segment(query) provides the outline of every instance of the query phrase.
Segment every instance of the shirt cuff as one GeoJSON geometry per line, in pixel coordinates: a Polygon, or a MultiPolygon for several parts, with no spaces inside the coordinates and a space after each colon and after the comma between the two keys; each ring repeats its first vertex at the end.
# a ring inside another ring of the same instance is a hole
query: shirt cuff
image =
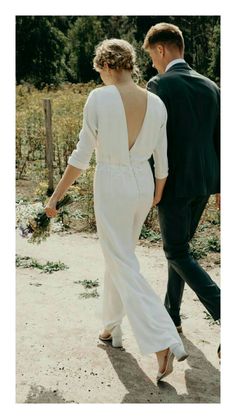
{"type": "Polygon", "coordinates": [[[155,178],[158,179],[163,179],[167,177],[168,177],[168,170],[166,171],[161,172],[159,171],[155,171],[155,178]]]}
{"type": "Polygon", "coordinates": [[[68,164],[82,170],[84,170],[88,169],[89,165],[89,164],[82,162],[79,161],[72,157],[69,157],[68,162],[68,164]]]}

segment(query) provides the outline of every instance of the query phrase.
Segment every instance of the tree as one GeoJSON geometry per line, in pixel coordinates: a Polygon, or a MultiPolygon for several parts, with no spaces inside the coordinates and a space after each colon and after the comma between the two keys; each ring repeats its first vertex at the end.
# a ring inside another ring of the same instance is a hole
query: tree
{"type": "Polygon", "coordinates": [[[214,27],[213,34],[209,41],[209,45],[211,49],[211,52],[209,65],[208,72],[210,78],[214,79],[219,85],[220,79],[220,24],[218,21],[214,27]]]}
{"type": "Polygon", "coordinates": [[[102,29],[101,22],[99,18],[95,16],[79,16],[73,26],[68,32],[68,36],[70,56],[68,65],[70,69],[70,74],[73,81],[82,82],[87,82],[91,80],[98,79],[98,76],[93,68],[93,59],[95,47],[104,37],[102,29]]]}
{"type": "Polygon", "coordinates": [[[24,81],[32,82],[36,87],[41,88],[48,84],[58,84],[63,80],[65,72],[64,52],[66,43],[66,39],[63,33],[55,26],[53,17],[39,16],[16,16],[16,79],[17,83],[24,81]]]}
{"type": "Polygon", "coordinates": [[[194,69],[219,83],[220,75],[220,16],[215,16],[17,16],[16,21],[16,78],[18,83],[23,80],[30,82],[41,88],[46,84],[57,84],[64,81],[81,82],[87,82],[91,80],[100,81],[99,75],[93,69],[93,58],[96,45],[106,38],[122,38],[128,41],[135,47],[137,54],[137,63],[141,71],[143,79],[147,80],[156,73],[148,54],[142,48],[143,41],[148,30],[151,26],[164,21],[178,25],[183,33],[185,41],[185,59],[194,69]]]}

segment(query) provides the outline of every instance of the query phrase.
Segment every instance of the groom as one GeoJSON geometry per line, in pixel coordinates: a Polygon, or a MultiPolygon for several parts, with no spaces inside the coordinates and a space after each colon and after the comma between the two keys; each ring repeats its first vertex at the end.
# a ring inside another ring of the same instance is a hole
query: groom
{"type": "Polygon", "coordinates": [[[189,248],[189,242],[194,234],[210,195],[216,193],[216,202],[219,207],[220,199],[220,104],[219,89],[215,83],[193,70],[184,60],[184,41],[181,30],[176,26],[166,23],[160,23],[151,27],[144,40],[143,48],[148,51],[155,67],[159,74],[153,77],[147,85],[148,90],[159,96],[165,104],[168,115],[167,126],[168,148],[169,174],[162,199],[158,207],[160,224],[165,254],[168,261],[168,281],[165,305],[179,332],[182,332],[180,313],[180,308],[185,282],[191,287],[215,321],[220,319],[220,290],[207,273],[192,257],[189,248]]]}

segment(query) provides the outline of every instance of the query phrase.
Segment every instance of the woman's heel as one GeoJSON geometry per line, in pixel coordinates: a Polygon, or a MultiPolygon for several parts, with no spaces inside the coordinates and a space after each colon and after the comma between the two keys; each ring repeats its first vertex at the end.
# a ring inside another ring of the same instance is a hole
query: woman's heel
{"type": "Polygon", "coordinates": [[[112,346],[115,347],[122,347],[122,333],[120,325],[118,325],[111,331],[112,341],[112,346]]]}
{"type": "Polygon", "coordinates": [[[172,373],[173,369],[173,365],[174,355],[170,350],[169,348],[166,357],[165,355],[166,361],[166,363],[164,371],[160,372],[158,372],[157,377],[157,382],[158,382],[163,378],[167,376],[172,373]]]}
{"type": "Polygon", "coordinates": [[[116,325],[111,331],[106,330],[109,334],[105,337],[103,337],[101,333],[99,336],[100,341],[111,342],[113,347],[122,347],[122,334],[121,327],[120,325],[116,325]]]}

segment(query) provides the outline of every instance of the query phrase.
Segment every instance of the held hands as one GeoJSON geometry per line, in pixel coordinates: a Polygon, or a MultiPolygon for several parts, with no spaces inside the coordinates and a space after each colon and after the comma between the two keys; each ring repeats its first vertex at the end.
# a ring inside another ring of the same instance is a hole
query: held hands
{"type": "Polygon", "coordinates": [[[51,218],[49,217],[55,217],[57,214],[56,203],[57,205],[57,200],[51,197],[47,203],[47,204],[45,208],[45,212],[47,216],[47,217],[51,218]]]}
{"type": "Polygon", "coordinates": [[[163,192],[167,178],[167,177],[163,178],[156,178],[155,187],[155,192],[153,202],[153,207],[154,207],[159,204],[159,203],[161,200],[163,193],[163,192]]]}
{"type": "Polygon", "coordinates": [[[159,204],[159,203],[161,199],[159,196],[154,196],[153,203],[152,207],[153,206],[154,207],[159,204]]]}

